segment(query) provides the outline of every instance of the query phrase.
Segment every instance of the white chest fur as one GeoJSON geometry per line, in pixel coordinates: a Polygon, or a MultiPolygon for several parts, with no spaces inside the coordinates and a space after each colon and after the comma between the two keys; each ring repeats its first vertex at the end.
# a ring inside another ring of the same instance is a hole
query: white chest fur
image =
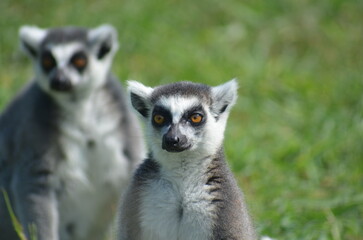
{"type": "Polygon", "coordinates": [[[215,215],[211,197],[208,187],[204,183],[204,172],[201,166],[191,166],[186,169],[182,167],[171,171],[162,168],[160,179],[151,181],[148,186],[142,194],[141,211],[141,225],[143,230],[142,235],[144,240],[205,240],[210,239],[215,215]]]}
{"type": "Polygon", "coordinates": [[[102,232],[107,229],[98,229],[100,222],[104,222],[106,227],[112,219],[110,219],[111,213],[116,211],[117,203],[121,190],[128,180],[130,174],[128,161],[123,154],[123,143],[120,134],[119,126],[120,114],[107,108],[107,105],[102,102],[98,101],[98,104],[91,102],[87,102],[79,108],[73,110],[70,107],[68,114],[64,114],[64,118],[60,125],[60,144],[63,155],[56,174],[58,175],[61,193],[59,197],[60,221],[60,229],[61,239],[100,239],[99,233],[93,234],[94,231],[102,232]]]}

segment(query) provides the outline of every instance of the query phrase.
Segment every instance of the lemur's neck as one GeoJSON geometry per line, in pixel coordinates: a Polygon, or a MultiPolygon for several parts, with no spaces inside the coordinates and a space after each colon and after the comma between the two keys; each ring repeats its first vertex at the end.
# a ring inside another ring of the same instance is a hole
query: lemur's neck
{"type": "Polygon", "coordinates": [[[187,177],[194,175],[202,175],[206,173],[211,166],[212,162],[219,161],[224,161],[223,152],[223,147],[220,147],[217,151],[209,154],[201,154],[197,152],[193,152],[171,153],[166,152],[163,154],[154,155],[153,159],[155,159],[157,163],[161,166],[161,170],[165,173],[176,177],[180,176],[187,177]]]}

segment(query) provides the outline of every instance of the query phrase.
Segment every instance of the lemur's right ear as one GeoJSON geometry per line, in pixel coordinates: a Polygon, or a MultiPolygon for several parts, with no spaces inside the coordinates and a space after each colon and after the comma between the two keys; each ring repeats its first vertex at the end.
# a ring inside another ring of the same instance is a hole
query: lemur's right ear
{"type": "Polygon", "coordinates": [[[113,56],[116,52],[118,49],[118,39],[117,41],[118,36],[117,31],[113,26],[106,24],[90,30],[88,34],[88,40],[92,47],[98,59],[104,59],[107,55],[113,56]]]}
{"type": "Polygon", "coordinates": [[[229,112],[231,108],[235,103],[237,98],[237,93],[238,85],[236,79],[233,79],[221,85],[214,87],[212,87],[212,100],[213,98],[212,110],[216,118],[219,118],[221,115],[228,116],[229,112]]]}
{"type": "Polygon", "coordinates": [[[128,81],[128,91],[129,93],[132,106],[145,118],[149,117],[148,116],[149,111],[151,102],[150,101],[150,96],[154,89],[150,87],[148,87],[136,81],[128,81]]]}
{"type": "Polygon", "coordinates": [[[33,59],[37,57],[40,45],[47,33],[47,30],[39,28],[35,26],[22,26],[19,30],[19,35],[22,49],[33,59]]]}

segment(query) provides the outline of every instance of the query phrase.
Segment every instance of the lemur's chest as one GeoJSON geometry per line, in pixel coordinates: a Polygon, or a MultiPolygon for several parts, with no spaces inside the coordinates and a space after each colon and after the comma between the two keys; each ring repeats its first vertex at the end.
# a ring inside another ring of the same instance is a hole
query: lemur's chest
{"type": "Polygon", "coordinates": [[[213,209],[212,198],[208,188],[198,176],[188,176],[185,178],[173,178],[162,175],[160,179],[150,181],[146,190],[142,193],[141,214],[141,223],[143,231],[143,239],[153,240],[182,239],[191,239],[205,240],[210,239],[212,230],[214,213],[213,209]]]}
{"type": "Polygon", "coordinates": [[[122,150],[124,144],[120,136],[119,121],[118,116],[104,115],[96,121],[98,115],[90,115],[88,120],[83,116],[73,121],[66,121],[60,124],[60,136],[59,143],[62,154],[57,172],[59,183],[59,190],[60,228],[62,239],[98,239],[96,231],[101,232],[105,229],[97,229],[96,223],[104,222],[109,224],[111,213],[116,211],[117,203],[121,190],[126,183],[129,177],[129,162],[124,154],[122,150]],[[87,235],[94,231],[93,236],[87,235]]]}

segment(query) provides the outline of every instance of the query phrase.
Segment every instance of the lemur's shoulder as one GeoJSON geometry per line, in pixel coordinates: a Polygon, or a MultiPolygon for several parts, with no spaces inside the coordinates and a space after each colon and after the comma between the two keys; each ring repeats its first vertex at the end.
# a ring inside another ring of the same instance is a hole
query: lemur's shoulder
{"type": "Polygon", "coordinates": [[[153,156],[150,156],[146,159],[145,159],[143,163],[139,166],[134,175],[134,180],[139,183],[141,184],[148,180],[157,178],[159,176],[160,172],[160,164],[151,157],[153,156]]]}

